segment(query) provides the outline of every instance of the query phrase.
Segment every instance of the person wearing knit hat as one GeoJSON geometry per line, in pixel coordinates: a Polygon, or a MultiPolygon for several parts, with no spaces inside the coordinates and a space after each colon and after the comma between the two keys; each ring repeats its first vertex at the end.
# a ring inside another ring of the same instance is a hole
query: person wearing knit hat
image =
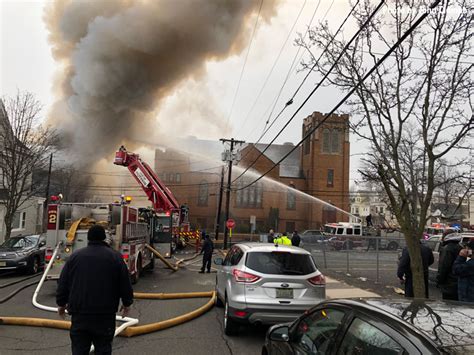
{"type": "Polygon", "coordinates": [[[102,241],[106,239],[106,235],[105,230],[102,226],[98,225],[93,225],[88,231],[88,240],[91,241],[102,241]]]}
{"type": "Polygon", "coordinates": [[[113,337],[115,330],[115,320],[121,299],[122,305],[122,316],[127,316],[133,301],[133,292],[127,267],[123,261],[120,253],[114,250],[105,242],[106,232],[101,225],[93,225],[88,231],[88,246],[74,252],[66,262],[61,273],[56,294],[56,300],[59,315],[64,319],[66,308],[71,317],[70,336],[71,340],[72,354],[88,354],[93,343],[96,353],[105,354],[111,354],[113,337]]]}

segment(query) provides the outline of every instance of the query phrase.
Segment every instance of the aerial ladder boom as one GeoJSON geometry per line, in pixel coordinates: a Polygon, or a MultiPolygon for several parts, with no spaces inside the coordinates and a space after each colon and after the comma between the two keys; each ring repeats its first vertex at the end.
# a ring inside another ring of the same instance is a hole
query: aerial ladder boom
{"type": "Polygon", "coordinates": [[[165,212],[180,211],[180,206],[173,194],[159,178],[147,163],[141,160],[138,154],[128,152],[123,145],[121,146],[115,155],[114,165],[126,166],[132,175],[142,188],[152,203],[153,207],[156,212],[165,212]]]}

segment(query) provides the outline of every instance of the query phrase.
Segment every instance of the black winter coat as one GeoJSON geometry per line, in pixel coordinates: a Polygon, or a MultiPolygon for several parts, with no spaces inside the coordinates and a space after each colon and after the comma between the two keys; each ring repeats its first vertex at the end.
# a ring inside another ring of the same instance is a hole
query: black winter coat
{"type": "Polygon", "coordinates": [[[444,244],[440,251],[439,259],[437,279],[437,283],[440,288],[444,294],[455,296],[457,295],[458,283],[458,279],[453,273],[453,265],[458,255],[461,248],[458,241],[449,241],[444,244]]]}
{"type": "Polygon", "coordinates": [[[301,237],[297,234],[295,234],[291,239],[292,245],[295,246],[299,247],[301,241],[301,237]]]}
{"type": "Polygon", "coordinates": [[[205,258],[206,257],[211,257],[214,249],[214,245],[213,242],[209,239],[205,239],[202,246],[201,253],[202,254],[204,253],[205,258]]]}
{"type": "Polygon", "coordinates": [[[122,258],[121,254],[109,247],[104,241],[90,241],[88,246],[73,253],[65,265],[61,273],[56,294],[56,304],[62,307],[67,305],[68,312],[72,314],[115,314],[118,310],[120,298],[124,306],[130,306],[133,302],[133,292],[127,267],[122,258]]]}
{"type": "Polygon", "coordinates": [[[459,277],[458,282],[458,291],[459,301],[466,302],[474,302],[474,259],[470,259],[468,260],[464,257],[458,256],[454,263],[453,268],[453,273],[459,277]]]}
{"type": "MultiPolygon", "coordinates": [[[[405,297],[414,297],[413,283],[413,279],[410,262],[410,258],[407,247],[405,247],[402,252],[402,255],[399,262],[397,273],[397,277],[401,280],[405,276],[405,297]]],[[[429,295],[428,288],[428,267],[434,263],[434,257],[431,249],[423,244],[419,247],[421,247],[421,255],[423,267],[425,286],[425,295],[427,299],[429,295]]]]}

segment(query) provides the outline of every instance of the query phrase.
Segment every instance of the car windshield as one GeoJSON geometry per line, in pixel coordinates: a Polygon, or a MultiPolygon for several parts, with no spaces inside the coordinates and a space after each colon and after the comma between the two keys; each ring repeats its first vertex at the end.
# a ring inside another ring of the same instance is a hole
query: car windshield
{"type": "Polygon", "coordinates": [[[249,252],[246,259],[246,266],[255,271],[267,274],[284,275],[309,275],[317,270],[313,260],[309,254],[300,254],[294,253],[273,251],[275,252],[249,252]]]}
{"type": "Polygon", "coordinates": [[[35,236],[16,237],[12,237],[5,241],[2,245],[2,247],[11,248],[18,248],[31,247],[36,245],[38,241],[39,237],[38,235],[33,235],[35,236]]]}
{"type": "Polygon", "coordinates": [[[336,233],[336,229],[335,227],[325,226],[324,228],[324,232],[328,234],[334,234],[336,233]]]}

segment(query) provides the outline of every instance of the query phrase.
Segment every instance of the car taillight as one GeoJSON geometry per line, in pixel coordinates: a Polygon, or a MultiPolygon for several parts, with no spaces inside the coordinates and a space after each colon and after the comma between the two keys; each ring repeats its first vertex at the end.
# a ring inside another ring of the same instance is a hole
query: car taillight
{"type": "Polygon", "coordinates": [[[233,269],[232,273],[234,277],[236,282],[247,283],[253,283],[259,280],[261,278],[260,277],[237,269],[233,269]]]}
{"type": "Polygon", "coordinates": [[[326,281],[324,275],[320,274],[321,275],[318,275],[308,279],[309,282],[314,285],[325,285],[326,283],[326,281]]]}

